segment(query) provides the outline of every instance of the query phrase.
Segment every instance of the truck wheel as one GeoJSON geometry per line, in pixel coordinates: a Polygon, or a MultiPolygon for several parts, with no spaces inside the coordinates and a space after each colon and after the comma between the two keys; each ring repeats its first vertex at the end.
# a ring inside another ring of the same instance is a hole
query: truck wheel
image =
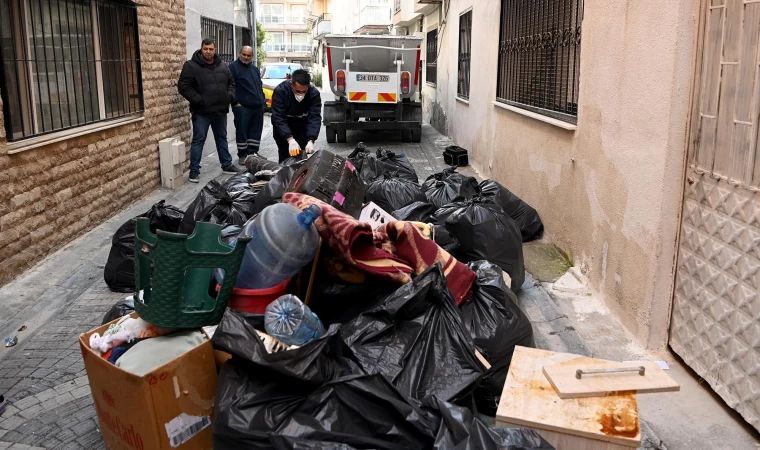
{"type": "Polygon", "coordinates": [[[336,141],[336,131],[334,127],[332,127],[328,126],[327,128],[326,126],[326,141],[329,143],[335,143],[336,141]]]}
{"type": "Polygon", "coordinates": [[[413,142],[417,143],[421,142],[421,129],[412,129],[411,131],[410,129],[411,135],[411,142],[413,142]]]}
{"type": "Polygon", "coordinates": [[[343,129],[338,129],[337,132],[337,141],[340,143],[345,143],[347,139],[347,131],[344,127],[343,129]]]}
{"type": "Polygon", "coordinates": [[[401,142],[410,142],[412,138],[411,131],[412,130],[406,129],[402,129],[401,132],[401,142]]]}

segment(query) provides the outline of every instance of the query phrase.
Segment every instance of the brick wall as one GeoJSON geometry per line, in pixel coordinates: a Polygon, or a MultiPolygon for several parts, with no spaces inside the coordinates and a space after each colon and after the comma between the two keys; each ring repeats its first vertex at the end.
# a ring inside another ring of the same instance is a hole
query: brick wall
{"type": "Polygon", "coordinates": [[[158,155],[158,140],[179,135],[189,147],[190,133],[187,103],[177,94],[176,83],[185,60],[186,40],[184,0],[141,0],[138,15],[145,113],[143,121],[86,135],[8,156],[1,103],[0,108],[0,285],[6,283],[53,251],[92,228],[159,186],[160,178],[158,155]]]}

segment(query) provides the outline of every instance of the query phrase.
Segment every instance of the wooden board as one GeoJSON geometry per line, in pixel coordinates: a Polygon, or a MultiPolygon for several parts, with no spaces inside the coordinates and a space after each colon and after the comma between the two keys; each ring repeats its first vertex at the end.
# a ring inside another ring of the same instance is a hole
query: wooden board
{"type": "Polygon", "coordinates": [[[620,391],[634,391],[638,394],[645,393],[668,392],[679,391],[681,387],[654,362],[610,362],[595,364],[561,364],[543,366],[543,373],[561,398],[603,397],[620,391]],[[581,379],[576,378],[576,370],[583,369],[627,368],[631,367],[636,368],[642,366],[646,368],[643,376],[636,372],[624,372],[618,373],[582,375],[581,379]]]}
{"type": "Polygon", "coordinates": [[[544,430],[588,438],[634,448],[639,447],[641,438],[636,397],[634,393],[622,393],[605,397],[560,399],[542,371],[543,366],[563,363],[568,364],[588,364],[601,363],[605,361],[571,354],[554,352],[517,346],[514,353],[496,416],[497,422],[517,425],[534,429],[539,432],[544,430]]]}

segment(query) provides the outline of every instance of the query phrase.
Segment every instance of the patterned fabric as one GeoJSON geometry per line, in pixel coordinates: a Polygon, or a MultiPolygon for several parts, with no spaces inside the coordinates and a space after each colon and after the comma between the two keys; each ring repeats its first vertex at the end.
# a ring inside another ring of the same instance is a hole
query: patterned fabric
{"type": "Polygon", "coordinates": [[[314,222],[321,237],[328,242],[330,248],[348,262],[367,273],[392,280],[399,284],[405,284],[412,280],[412,274],[421,274],[427,267],[440,262],[448,282],[449,289],[458,305],[469,297],[470,288],[477,275],[457,260],[427,237],[427,225],[400,221],[386,224],[374,231],[369,224],[361,222],[319,200],[307,195],[295,193],[285,193],[282,202],[294,205],[303,211],[314,203],[322,209],[322,216],[314,222]]]}

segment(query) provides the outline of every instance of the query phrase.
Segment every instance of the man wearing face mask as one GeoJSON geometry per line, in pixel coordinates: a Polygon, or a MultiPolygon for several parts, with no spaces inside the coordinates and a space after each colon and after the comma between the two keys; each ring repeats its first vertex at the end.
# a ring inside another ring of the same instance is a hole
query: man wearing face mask
{"type": "Polygon", "coordinates": [[[236,143],[239,160],[239,164],[244,164],[246,156],[258,153],[263,126],[264,106],[265,101],[259,69],[252,63],[253,57],[253,49],[249,46],[245,46],[240,49],[239,58],[228,66],[235,82],[237,99],[237,104],[233,105],[234,122],[236,129],[236,143]]]}
{"type": "Polygon", "coordinates": [[[314,152],[314,143],[318,137],[321,125],[321,111],[322,105],[319,91],[311,83],[311,77],[307,71],[301,69],[293,72],[290,80],[286,80],[278,85],[273,92],[271,121],[273,126],[273,136],[278,147],[279,161],[281,162],[291,156],[303,158],[306,154],[314,152]]]}

